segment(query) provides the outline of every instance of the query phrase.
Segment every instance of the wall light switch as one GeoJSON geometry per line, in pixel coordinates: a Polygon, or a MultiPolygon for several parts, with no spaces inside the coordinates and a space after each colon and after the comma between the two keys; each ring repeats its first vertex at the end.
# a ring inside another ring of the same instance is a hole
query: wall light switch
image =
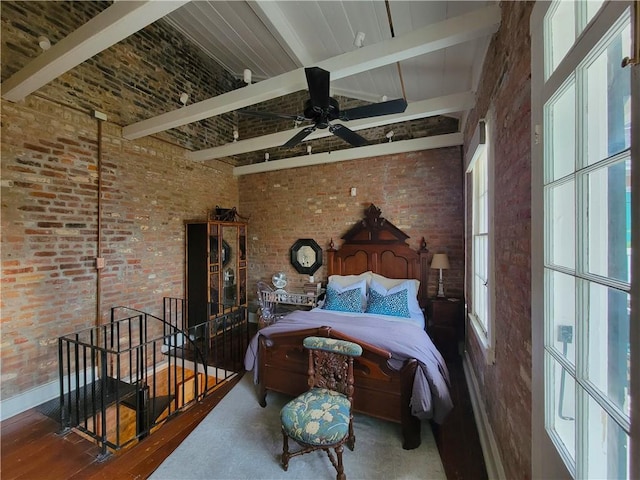
{"type": "Polygon", "coordinates": [[[96,257],[96,269],[101,269],[105,267],[105,259],[102,257],[96,257]]]}
{"type": "Polygon", "coordinates": [[[355,197],[357,193],[356,187],[352,187],[350,191],[350,195],[353,197],[355,197]]]}

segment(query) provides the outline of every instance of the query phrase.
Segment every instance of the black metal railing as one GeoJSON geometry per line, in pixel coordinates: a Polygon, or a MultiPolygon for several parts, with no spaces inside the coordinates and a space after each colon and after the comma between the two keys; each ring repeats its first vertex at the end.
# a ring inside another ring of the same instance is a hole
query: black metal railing
{"type": "Polygon", "coordinates": [[[59,366],[60,380],[59,417],[63,430],[74,428],[97,441],[102,447],[101,456],[108,456],[108,449],[118,450],[149,435],[151,430],[215,389],[219,384],[242,370],[242,360],[249,336],[245,308],[238,308],[191,328],[186,328],[184,299],[165,298],[163,302],[164,319],[132,308],[120,306],[112,308],[110,323],[59,337],[59,366]]]}

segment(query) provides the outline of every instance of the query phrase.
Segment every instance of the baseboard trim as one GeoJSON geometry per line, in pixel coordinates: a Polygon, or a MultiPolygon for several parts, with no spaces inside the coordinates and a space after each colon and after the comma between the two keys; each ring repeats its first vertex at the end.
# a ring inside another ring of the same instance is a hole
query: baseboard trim
{"type": "Polygon", "coordinates": [[[60,386],[58,381],[54,381],[37,387],[0,402],[0,421],[3,421],[27,410],[50,400],[59,395],[59,390],[60,386]]]}
{"type": "Polygon", "coordinates": [[[469,392],[475,419],[478,430],[481,446],[489,479],[507,480],[496,440],[491,427],[486,411],[477,378],[471,365],[471,361],[466,351],[463,356],[463,366],[465,377],[469,392]]]}

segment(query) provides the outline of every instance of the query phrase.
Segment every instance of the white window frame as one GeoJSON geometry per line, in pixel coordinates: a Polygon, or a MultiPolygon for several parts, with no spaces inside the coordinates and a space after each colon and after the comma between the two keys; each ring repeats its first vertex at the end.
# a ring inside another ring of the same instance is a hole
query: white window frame
{"type": "MultiPolygon", "coordinates": [[[[598,20],[588,25],[583,11],[576,17],[577,29],[580,42],[573,45],[565,57],[559,63],[553,72],[545,71],[544,41],[543,30],[544,20],[549,8],[554,8],[555,4],[537,1],[531,16],[532,60],[532,243],[532,472],[532,478],[566,478],[583,475],[584,457],[576,459],[575,469],[566,462],[567,453],[553,443],[553,438],[547,430],[545,411],[545,401],[550,394],[545,389],[545,339],[550,333],[545,330],[544,247],[544,200],[543,187],[545,183],[543,163],[545,144],[543,133],[544,118],[543,105],[560,86],[591,53],[613,24],[632,3],[625,1],[605,3],[597,16],[598,20]]],[[[631,419],[630,438],[631,478],[637,478],[640,473],[640,424],[638,417],[640,402],[637,393],[640,386],[638,371],[640,327],[637,317],[640,288],[638,276],[634,275],[631,286],[631,323],[630,334],[631,356],[631,419]]],[[[634,94],[632,112],[632,196],[637,200],[640,177],[638,166],[640,148],[640,124],[640,103],[634,94]]],[[[632,220],[635,230],[632,229],[632,272],[638,272],[638,233],[635,227],[640,219],[639,209],[633,209],[632,220]]],[[[636,66],[632,73],[632,92],[640,77],[640,67],[636,66]]],[[[583,442],[583,437],[577,434],[576,443],[583,442]]],[[[582,245],[576,245],[579,254],[582,250],[582,245]]],[[[632,205],[638,205],[638,201],[632,201],[632,205]]],[[[575,268],[582,268],[580,262],[575,268]]]]}
{"type": "Polygon", "coordinates": [[[493,206],[494,202],[493,187],[493,162],[489,127],[491,112],[489,112],[486,119],[480,121],[472,139],[470,143],[469,154],[466,160],[466,173],[469,177],[470,192],[467,196],[471,208],[466,210],[469,216],[466,221],[470,240],[469,245],[471,261],[470,276],[471,274],[470,290],[468,294],[468,317],[470,329],[480,344],[486,363],[492,365],[495,361],[495,353],[494,296],[495,282],[493,253],[494,249],[493,206]],[[478,292],[478,288],[482,289],[483,285],[477,286],[478,276],[476,270],[477,253],[474,247],[477,234],[478,212],[477,207],[477,169],[478,161],[484,161],[484,167],[486,186],[485,197],[486,213],[486,231],[479,234],[485,235],[487,240],[486,277],[485,291],[482,300],[485,304],[486,318],[481,320],[476,309],[478,292]]]}

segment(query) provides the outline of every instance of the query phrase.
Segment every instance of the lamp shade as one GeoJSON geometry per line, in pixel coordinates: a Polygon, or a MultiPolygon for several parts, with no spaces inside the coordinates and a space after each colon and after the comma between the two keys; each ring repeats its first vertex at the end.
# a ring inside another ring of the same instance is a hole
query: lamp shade
{"type": "Polygon", "coordinates": [[[449,261],[447,255],[443,253],[438,253],[433,255],[431,266],[432,269],[449,269],[450,267],[449,261]]]}

